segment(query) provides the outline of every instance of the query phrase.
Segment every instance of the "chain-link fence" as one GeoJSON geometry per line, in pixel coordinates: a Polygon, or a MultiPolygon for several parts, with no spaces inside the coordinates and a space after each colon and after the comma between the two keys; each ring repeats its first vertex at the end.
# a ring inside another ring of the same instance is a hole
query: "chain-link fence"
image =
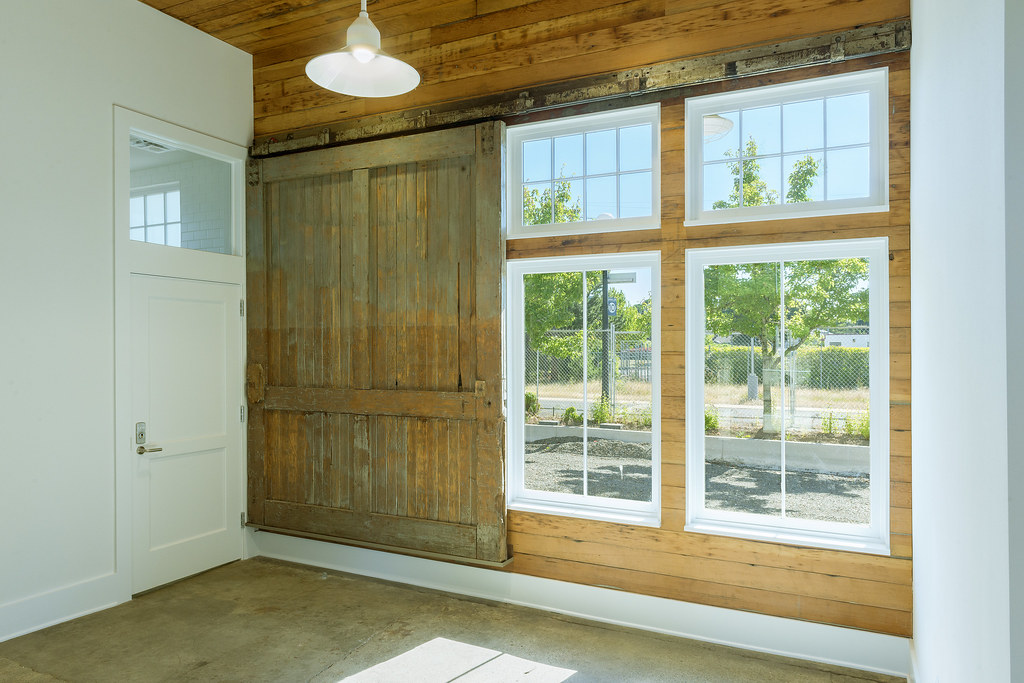
{"type": "Polygon", "coordinates": [[[705,425],[708,432],[731,436],[748,436],[762,429],[777,431],[784,412],[786,430],[797,436],[803,434],[833,437],[837,440],[867,441],[869,426],[869,352],[866,328],[845,328],[840,331],[822,331],[815,345],[804,344],[786,355],[784,364],[778,356],[764,351],[755,339],[746,346],[712,341],[705,344],[705,425]],[[780,382],[784,367],[785,383],[780,382]]]}
{"type": "Polygon", "coordinates": [[[611,326],[604,330],[551,330],[537,340],[526,339],[525,362],[525,383],[527,395],[527,413],[539,421],[554,421],[568,425],[581,424],[585,418],[593,425],[612,423],[627,429],[651,430],[652,346],[646,334],[634,331],[620,331],[611,326]]]}

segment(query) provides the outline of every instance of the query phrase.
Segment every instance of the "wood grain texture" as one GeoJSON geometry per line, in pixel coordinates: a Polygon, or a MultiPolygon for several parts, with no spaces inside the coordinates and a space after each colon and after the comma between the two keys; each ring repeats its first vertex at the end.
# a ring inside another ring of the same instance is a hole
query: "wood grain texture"
{"type": "MultiPolygon", "coordinates": [[[[701,603],[907,636],[911,634],[911,495],[909,219],[909,65],[906,55],[871,57],[789,72],[784,63],[728,61],[764,74],[739,79],[710,70],[688,76],[700,84],[662,102],[662,228],[656,231],[510,241],[504,249],[508,258],[661,249],[663,260],[662,529],[647,529],[511,512],[508,521],[518,572],[701,603]],[[682,529],[685,497],[684,258],[686,248],[887,235],[891,243],[890,324],[892,558],[687,534],[682,529]],[[683,223],[683,101],[687,97],[877,66],[890,67],[890,212],[687,228],[683,223]]],[[[254,55],[256,135],[276,139],[276,151],[329,141],[324,127],[362,121],[354,135],[396,133],[383,122],[387,115],[409,118],[408,128],[448,125],[467,101],[480,119],[501,114],[483,105],[499,93],[516,102],[506,112],[573,103],[563,83],[634,71],[635,80],[614,84],[616,93],[647,86],[656,65],[756,48],[769,55],[775,43],[909,19],[909,0],[476,0],[427,4],[419,0],[377,0],[368,9],[384,35],[384,49],[412,63],[425,76],[421,86],[408,95],[368,101],[317,90],[302,73],[309,57],[338,46],[357,5],[327,0],[143,0],[254,55]],[[309,130],[310,141],[289,140],[285,133],[309,130]]],[[[427,244],[427,267],[420,268],[415,219],[421,180],[474,216],[464,189],[476,185],[472,169],[444,187],[430,161],[410,151],[371,168],[340,161],[319,168],[342,216],[366,227],[341,254],[337,287],[326,284],[323,273],[335,266],[303,242],[315,233],[288,178],[299,179],[283,160],[281,181],[250,191],[250,215],[261,215],[268,233],[249,240],[249,325],[262,317],[266,327],[249,330],[250,361],[262,365],[272,386],[299,386],[300,370],[327,389],[428,390],[412,380],[445,383],[416,354],[421,341],[458,371],[445,391],[476,394],[477,366],[477,243],[448,232],[447,253],[456,262],[454,278],[442,285],[422,281],[423,272],[439,265],[427,244]],[[320,311],[353,288],[353,308],[334,320],[351,335],[348,369],[333,375],[303,363],[302,355],[333,339],[311,340],[281,332],[307,328],[319,314],[269,305],[273,300],[302,301],[310,282],[318,282],[320,311]],[[434,298],[445,315],[433,319],[438,328],[455,325],[449,336],[419,337],[423,322],[401,303],[409,297],[434,298]],[[269,266],[284,257],[292,274],[269,266]],[[351,205],[366,206],[365,219],[357,219],[351,205]],[[357,278],[361,268],[377,275],[375,280],[357,278]],[[259,288],[266,290],[262,313],[259,288]]],[[[250,517],[260,514],[263,486],[297,506],[329,495],[333,507],[371,506],[361,514],[408,515],[410,510],[471,527],[481,512],[497,508],[501,481],[478,487],[476,444],[499,437],[499,425],[481,432],[471,421],[399,415],[368,416],[363,428],[352,414],[271,411],[256,402],[250,410],[250,517]],[[447,500],[416,490],[427,481],[446,492],[447,500]],[[439,455],[420,462],[405,454],[423,448],[439,455]],[[362,491],[352,481],[365,472],[376,484],[362,491]],[[318,454],[312,467],[295,455],[313,448],[318,454]],[[305,478],[322,483],[309,491],[305,478]]],[[[481,388],[485,397],[499,385],[497,379],[481,388]]]]}
{"type": "Polygon", "coordinates": [[[251,324],[251,366],[249,394],[253,399],[250,506],[254,523],[317,535],[497,562],[507,559],[502,488],[504,453],[500,392],[500,354],[488,341],[500,331],[500,284],[489,281],[503,260],[498,193],[477,178],[499,168],[501,123],[260,161],[250,183],[250,260],[250,294],[256,301],[251,324]]]}
{"type": "Polygon", "coordinates": [[[659,249],[662,255],[662,437],[662,525],[655,529],[509,511],[509,539],[516,559],[511,571],[587,584],[609,585],[628,591],[907,636],[912,627],[910,356],[909,242],[907,132],[896,123],[905,115],[908,65],[906,54],[749,78],[735,84],[706,84],[662,103],[662,230],[508,240],[505,251],[508,259],[659,249]],[[892,256],[890,264],[890,557],[717,537],[684,532],[685,514],[685,252],[688,248],[887,236],[892,256]],[[890,174],[891,212],[689,227],[683,226],[682,128],[685,97],[879,66],[890,67],[890,174]]]}
{"type": "Polygon", "coordinates": [[[359,99],[343,96],[316,87],[304,76],[304,64],[315,55],[341,47],[345,31],[359,10],[356,3],[327,0],[281,0],[263,3],[250,0],[198,0],[173,4],[163,0],[142,0],[148,4],[254,55],[255,132],[259,136],[316,128],[338,121],[396,111],[426,110],[443,103],[508,92],[740,48],[745,48],[909,18],[909,0],[577,0],[449,0],[434,4],[421,0],[379,0],[368,7],[372,18],[382,33],[384,50],[410,63],[422,73],[421,85],[410,93],[393,98],[359,99]]]}

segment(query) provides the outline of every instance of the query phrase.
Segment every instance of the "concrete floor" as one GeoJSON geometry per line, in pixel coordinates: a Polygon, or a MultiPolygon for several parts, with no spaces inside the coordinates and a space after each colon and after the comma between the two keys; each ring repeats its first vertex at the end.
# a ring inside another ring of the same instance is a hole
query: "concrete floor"
{"type": "Polygon", "coordinates": [[[733,649],[344,574],[258,558],[231,564],[138,597],[128,603],[0,644],[0,681],[301,681],[332,683],[350,678],[354,681],[470,681],[493,682],[516,681],[590,681],[815,682],[896,681],[888,677],[733,649]]]}

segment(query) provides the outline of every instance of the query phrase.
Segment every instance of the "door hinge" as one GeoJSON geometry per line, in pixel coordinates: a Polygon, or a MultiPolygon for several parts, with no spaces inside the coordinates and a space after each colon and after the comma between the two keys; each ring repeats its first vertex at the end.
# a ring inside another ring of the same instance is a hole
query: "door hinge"
{"type": "Polygon", "coordinates": [[[244,317],[245,315],[245,303],[244,299],[240,299],[240,303],[239,308],[240,317],[244,317]]]}
{"type": "Polygon", "coordinates": [[[241,512],[240,517],[241,526],[243,529],[246,525],[246,514],[243,510],[243,512],[241,512]]]}
{"type": "Polygon", "coordinates": [[[246,408],[244,404],[240,406],[240,422],[244,424],[245,420],[246,408]]]}

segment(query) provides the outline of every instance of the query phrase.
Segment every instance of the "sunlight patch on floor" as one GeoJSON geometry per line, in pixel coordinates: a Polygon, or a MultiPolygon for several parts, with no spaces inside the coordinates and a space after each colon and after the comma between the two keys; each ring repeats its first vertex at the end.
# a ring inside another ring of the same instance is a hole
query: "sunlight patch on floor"
{"type": "Polygon", "coordinates": [[[448,683],[452,681],[463,683],[512,683],[520,681],[534,683],[560,683],[573,675],[576,671],[543,664],[493,650],[439,637],[379,664],[344,679],[338,683],[391,683],[402,680],[415,680],[419,683],[448,683]]]}

